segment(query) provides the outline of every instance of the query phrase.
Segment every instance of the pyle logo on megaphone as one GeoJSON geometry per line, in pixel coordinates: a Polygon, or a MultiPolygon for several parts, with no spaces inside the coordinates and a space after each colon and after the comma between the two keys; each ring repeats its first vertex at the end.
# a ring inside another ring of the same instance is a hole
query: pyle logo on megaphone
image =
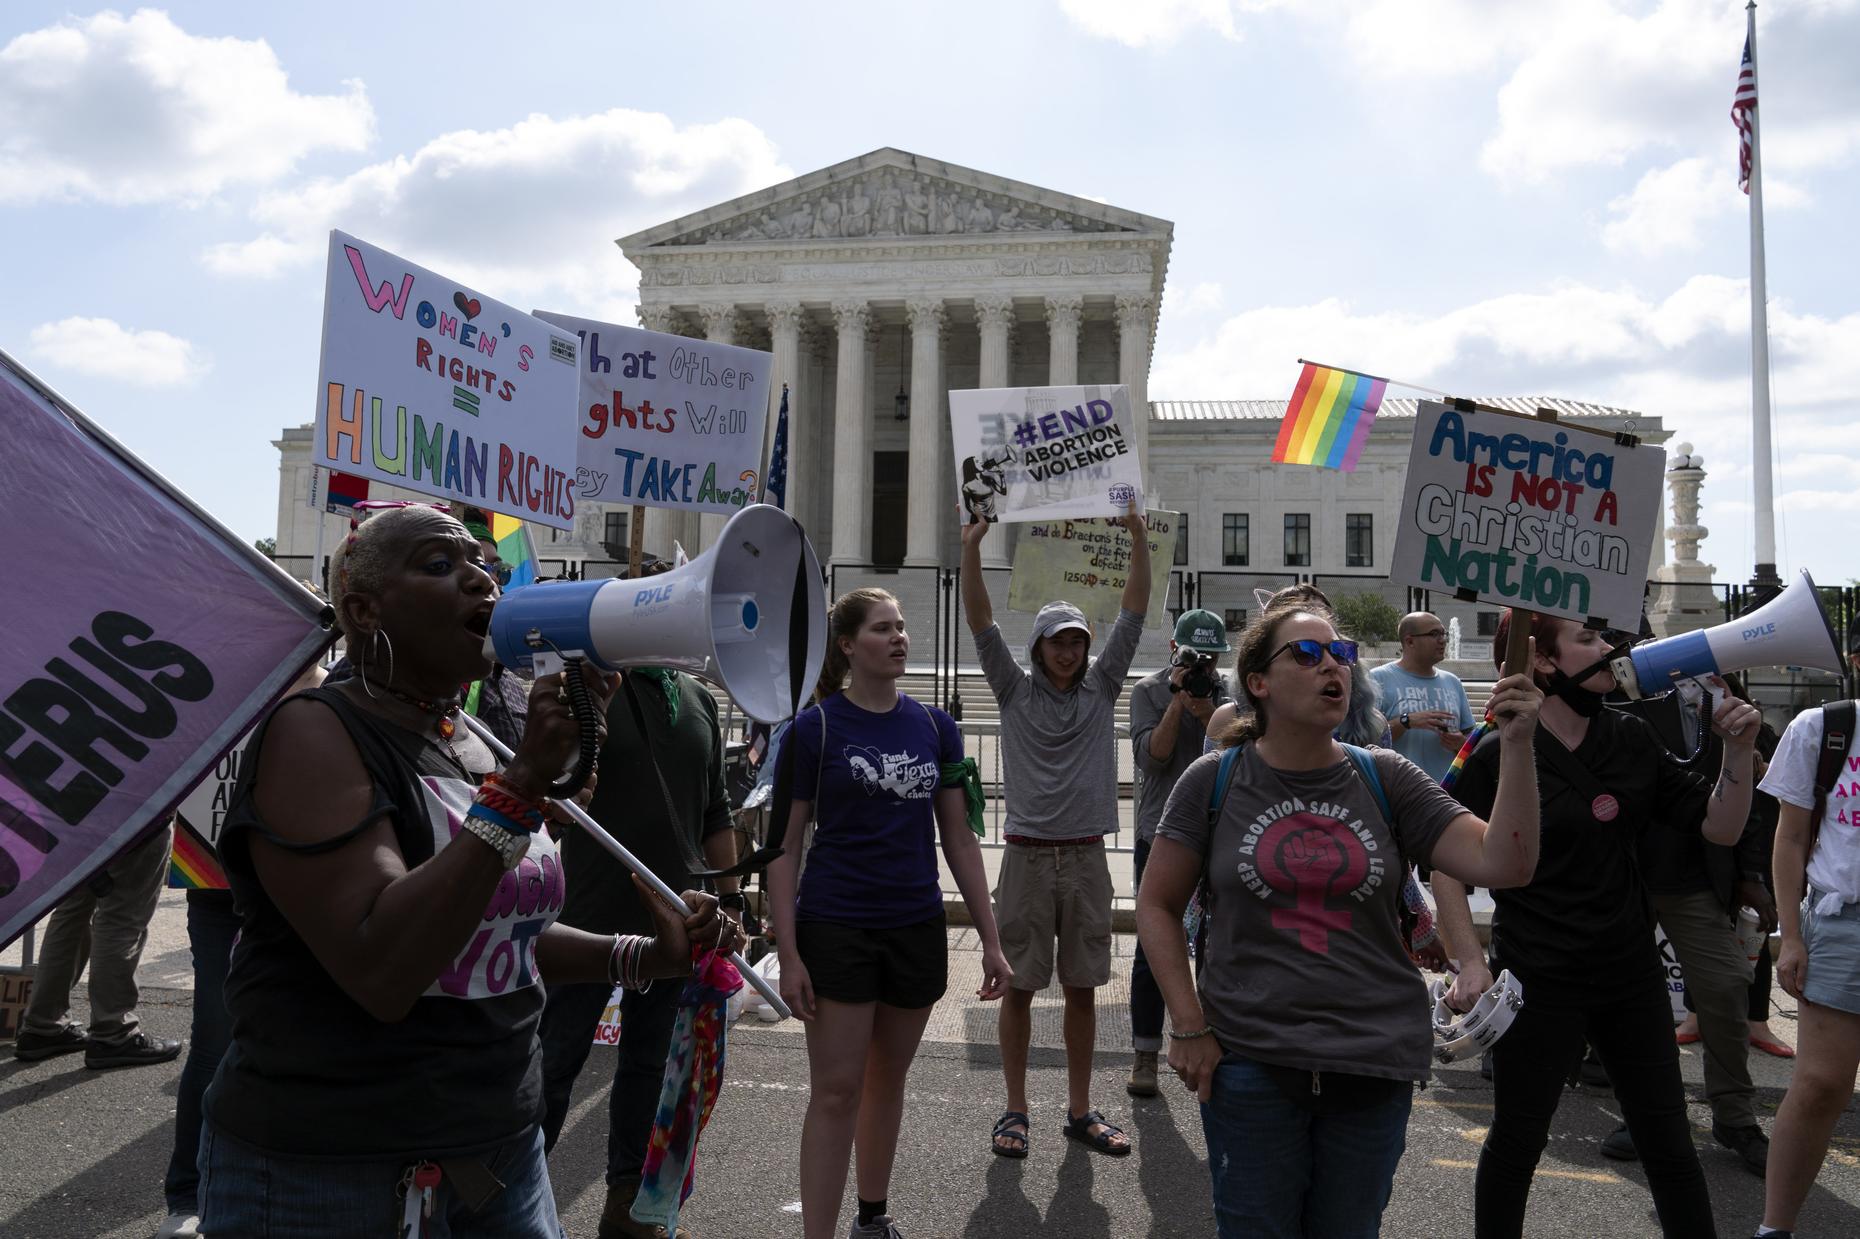
{"type": "Polygon", "coordinates": [[[1633,699],[1671,692],[1677,681],[1735,672],[1759,666],[1796,666],[1838,673],[1842,667],[1841,651],[1812,580],[1805,570],[1782,593],[1750,615],[1704,630],[1644,643],[1609,663],[1619,685],[1633,699]]]}
{"type": "Polygon", "coordinates": [[[560,669],[566,658],[581,657],[610,672],[633,666],[672,667],[720,685],[755,721],[774,723],[792,716],[815,687],[825,655],[826,601],[820,563],[799,524],[775,506],[753,504],[732,517],[713,548],[682,567],[646,582],[631,580],[542,583],[511,591],[494,608],[486,643],[488,652],[507,667],[546,675],[560,669]]]}

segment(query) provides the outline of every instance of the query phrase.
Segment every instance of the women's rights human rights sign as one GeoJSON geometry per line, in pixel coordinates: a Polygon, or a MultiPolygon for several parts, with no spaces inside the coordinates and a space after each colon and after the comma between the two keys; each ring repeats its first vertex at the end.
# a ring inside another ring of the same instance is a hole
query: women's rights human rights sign
{"type": "Polygon", "coordinates": [[[1664,456],[1659,449],[1612,432],[1481,408],[1424,401],[1419,407],[1390,571],[1391,580],[1489,603],[1631,628],[1638,622],[1663,488],[1664,456]]]}
{"type": "Polygon", "coordinates": [[[578,340],[540,320],[337,230],[331,234],[312,461],[326,467],[566,530],[574,527],[578,340]]]}
{"type": "Polygon", "coordinates": [[[970,520],[1016,522],[1120,516],[1144,495],[1128,389],[1121,384],[1060,387],[952,390],[949,396],[959,499],[970,520]]]}

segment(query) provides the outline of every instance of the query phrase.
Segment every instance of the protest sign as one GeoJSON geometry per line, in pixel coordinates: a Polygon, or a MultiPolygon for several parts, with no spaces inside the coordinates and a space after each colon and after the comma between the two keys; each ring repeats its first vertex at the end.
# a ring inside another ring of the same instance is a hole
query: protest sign
{"type": "MultiPolygon", "coordinates": [[[[1062,599],[1076,604],[1090,620],[1102,623],[1114,622],[1120,610],[1122,592],[1127,582],[1131,540],[1126,530],[1101,521],[1060,520],[1032,522],[1022,529],[1014,555],[1008,605],[1012,610],[1034,613],[1051,601],[1062,599]]],[[[1151,561],[1151,585],[1144,623],[1147,628],[1163,624],[1179,514],[1152,509],[1146,513],[1151,561]]]]}
{"type": "Polygon", "coordinates": [[[594,1032],[592,1044],[614,1046],[619,1044],[622,1022],[622,1002],[625,992],[624,987],[614,986],[594,1032]]]}
{"type": "Polygon", "coordinates": [[[578,345],[573,336],[365,242],[333,230],[329,254],[312,464],[568,530],[573,528],[578,345]]]}
{"type": "Polygon", "coordinates": [[[4,946],[164,816],[254,722],[257,716],[328,643],[329,608],[225,529],[0,352],[0,492],[12,538],[48,568],[33,589],[31,604],[10,607],[0,634],[0,946],[4,946]]]}
{"type": "Polygon", "coordinates": [[[1619,441],[1615,435],[1561,422],[1424,401],[1419,407],[1389,575],[1395,581],[1479,601],[1634,629],[1638,624],[1663,485],[1664,455],[1658,448],[1619,441]]]}
{"type": "Polygon", "coordinates": [[[754,500],[758,492],[773,359],[770,353],[538,310],[537,317],[578,337],[581,345],[577,487],[579,499],[729,515],[754,500]]]}
{"type": "Polygon", "coordinates": [[[1123,515],[1131,501],[1142,502],[1143,485],[1127,388],[1121,385],[952,390],[949,395],[959,500],[970,520],[1021,522],[1123,515]]]}
{"type": "Polygon", "coordinates": [[[217,855],[218,842],[251,736],[249,732],[222,756],[205,779],[188,792],[176,808],[175,834],[170,857],[168,887],[185,889],[227,889],[229,885],[217,855]]]}

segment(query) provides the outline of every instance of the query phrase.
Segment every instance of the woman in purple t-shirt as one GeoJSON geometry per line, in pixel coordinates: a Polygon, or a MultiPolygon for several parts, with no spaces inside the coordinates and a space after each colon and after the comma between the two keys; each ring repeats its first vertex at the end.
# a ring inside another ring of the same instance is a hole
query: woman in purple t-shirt
{"type": "Polygon", "coordinates": [[[787,734],[782,760],[790,763],[793,794],[788,837],[801,838],[811,820],[815,825],[803,878],[798,851],[780,858],[768,870],[771,918],[779,949],[782,996],[807,1027],[811,1090],[801,1142],[802,1207],[806,1239],[835,1238],[849,1155],[857,1144],[859,1216],[850,1233],[857,1239],[898,1239],[885,1200],[902,1117],[905,1078],[932,1009],[947,987],[947,946],[935,846],[937,836],[983,945],[983,1001],[1000,997],[1008,981],[977,839],[969,828],[961,782],[945,786],[943,768],[963,761],[962,738],[953,718],[898,692],[910,643],[896,598],[884,590],[859,589],[842,596],[831,609],[827,658],[814,707],[800,713],[787,734]]]}

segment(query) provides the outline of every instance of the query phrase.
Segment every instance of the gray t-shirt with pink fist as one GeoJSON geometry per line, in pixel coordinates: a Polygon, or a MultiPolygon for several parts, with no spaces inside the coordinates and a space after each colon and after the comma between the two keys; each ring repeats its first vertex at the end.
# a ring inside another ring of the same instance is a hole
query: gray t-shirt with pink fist
{"type": "MultiPolygon", "coordinates": [[[[1394,839],[1372,792],[1350,759],[1312,772],[1279,771],[1267,765],[1250,743],[1240,753],[1211,839],[1208,814],[1221,754],[1208,753],[1179,778],[1156,832],[1204,857],[1210,884],[1206,949],[1198,982],[1203,1008],[1224,1050],[1288,1068],[1418,1080],[1428,1077],[1432,1038],[1424,986],[1400,939],[1398,909],[1403,874],[1394,839]]],[[[1427,863],[1443,830],[1466,810],[1411,762],[1390,750],[1371,750],[1409,863],[1427,863]]]]}

